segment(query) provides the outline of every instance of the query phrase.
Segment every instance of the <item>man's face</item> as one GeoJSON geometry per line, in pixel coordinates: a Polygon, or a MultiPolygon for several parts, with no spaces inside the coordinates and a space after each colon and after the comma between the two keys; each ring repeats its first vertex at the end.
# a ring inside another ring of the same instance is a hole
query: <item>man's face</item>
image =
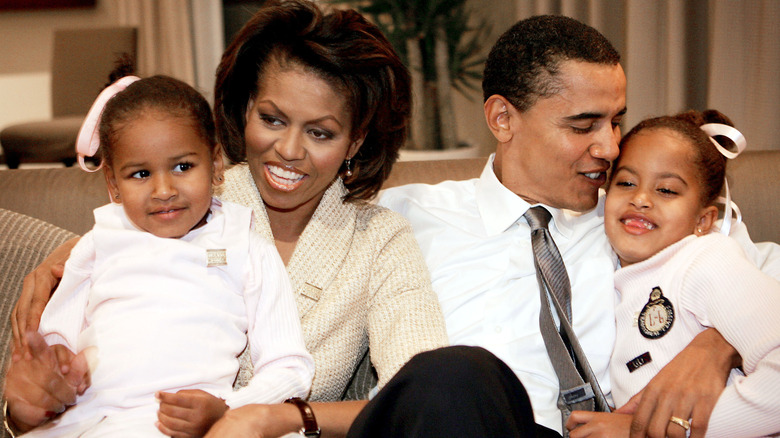
{"type": "Polygon", "coordinates": [[[612,160],[617,157],[620,134],[619,124],[626,109],[625,99],[626,79],[621,65],[606,65],[572,60],[561,62],[557,79],[561,87],[557,94],[539,100],[525,112],[519,112],[514,108],[508,108],[512,140],[499,145],[495,166],[496,175],[504,185],[529,203],[542,203],[556,208],[585,211],[596,206],[599,188],[606,182],[606,173],[612,160]]]}

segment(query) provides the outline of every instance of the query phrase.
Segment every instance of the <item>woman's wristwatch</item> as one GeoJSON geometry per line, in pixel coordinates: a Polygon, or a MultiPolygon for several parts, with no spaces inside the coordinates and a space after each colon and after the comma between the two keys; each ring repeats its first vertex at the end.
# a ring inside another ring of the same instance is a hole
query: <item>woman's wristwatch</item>
{"type": "Polygon", "coordinates": [[[16,438],[16,432],[13,428],[9,422],[9,414],[8,401],[3,399],[3,423],[6,433],[12,438],[16,438]]]}
{"type": "Polygon", "coordinates": [[[319,427],[311,407],[306,401],[298,397],[294,397],[285,400],[285,403],[293,404],[297,407],[301,414],[303,422],[303,426],[298,432],[306,437],[320,438],[321,430],[319,427]]]}

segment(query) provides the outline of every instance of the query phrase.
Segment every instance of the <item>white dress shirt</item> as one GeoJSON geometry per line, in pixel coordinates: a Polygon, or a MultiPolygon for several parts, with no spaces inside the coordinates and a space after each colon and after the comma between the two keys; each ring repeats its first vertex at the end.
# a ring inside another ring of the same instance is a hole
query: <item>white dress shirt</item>
{"type": "MultiPolygon", "coordinates": [[[[400,213],[409,219],[431,272],[433,285],[441,303],[451,344],[482,346],[506,362],[525,386],[533,405],[536,422],[560,433],[562,429],[561,414],[556,405],[559,390],[557,377],[550,360],[539,328],[540,294],[534,264],[529,227],[522,215],[532,206],[501,184],[493,172],[491,156],[480,178],[464,181],[448,181],[435,185],[414,184],[385,190],[379,203],[400,213]]],[[[616,261],[603,230],[603,196],[598,208],[584,214],[547,207],[551,214],[550,232],[563,258],[571,282],[573,327],[604,392],[609,393],[609,361],[615,338],[613,277],[616,261]]]]}

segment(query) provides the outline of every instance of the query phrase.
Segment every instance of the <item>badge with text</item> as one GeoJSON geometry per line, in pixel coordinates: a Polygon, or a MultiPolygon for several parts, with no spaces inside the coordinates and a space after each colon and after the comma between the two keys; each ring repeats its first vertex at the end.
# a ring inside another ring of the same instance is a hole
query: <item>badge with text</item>
{"type": "Polygon", "coordinates": [[[649,352],[645,352],[626,363],[626,365],[630,373],[632,373],[641,367],[653,361],[649,352]]]}
{"type": "Polygon", "coordinates": [[[207,267],[225,266],[227,264],[226,249],[207,249],[207,267]]]}
{"type": "Polygon", "coordinates": [[[671,302],[663,296],[660,287],[653,287],[648,301],[644,306],[639,315],[638,322],[638,327],[641,334],[645,337],[651,339],[655,339],[664,336],[670,329],[674,321],[674,310],[671,302]]]}

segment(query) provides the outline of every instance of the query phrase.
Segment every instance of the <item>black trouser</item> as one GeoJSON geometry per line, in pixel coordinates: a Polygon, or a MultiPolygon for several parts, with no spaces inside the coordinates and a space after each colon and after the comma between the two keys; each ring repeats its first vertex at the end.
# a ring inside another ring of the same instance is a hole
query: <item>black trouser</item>
{"type": "Polygon", "coordinates": [[[512,370],[493,354],[480,347],[452,346],[416,355],[404,366],[363,410],[350,428],[347,438],[419,437],[561,437],[556,432],[535,424],[530,401],[524,388],[512,370]]]}

